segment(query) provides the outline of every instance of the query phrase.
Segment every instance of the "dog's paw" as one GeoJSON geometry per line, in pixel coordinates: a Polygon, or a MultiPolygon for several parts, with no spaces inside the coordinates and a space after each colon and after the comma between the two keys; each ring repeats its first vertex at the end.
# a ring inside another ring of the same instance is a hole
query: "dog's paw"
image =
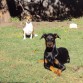
{"type": "Polygon", "coordinates": [[[26,40],[26,38],[23,38],[23,40],[26,40]]]}
{"type": "Polygon", "coordinates": [[[29,38],[32,39],[32,37],[29,38]]]}
{"type": "Polygon", "coordinates": [[[61,75],[61,71],[62,70],[58,69],[55,71],[53,72],[59,76],[61,75]]]}

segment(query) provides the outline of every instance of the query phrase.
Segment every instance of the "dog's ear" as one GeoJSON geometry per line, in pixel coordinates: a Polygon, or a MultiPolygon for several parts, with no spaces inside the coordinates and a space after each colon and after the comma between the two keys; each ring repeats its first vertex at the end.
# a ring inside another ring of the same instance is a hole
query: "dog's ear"
{"type": "Polygon", "coordinates": [[[60,38],[61,39],[58,34],[54,33],[55,40],[56,38],[60,38]]]}
{"type": "Polygon", "coordinates": [[[40,39],[45,38],[46,38],[47,34],[43,34],[40,39]]]}

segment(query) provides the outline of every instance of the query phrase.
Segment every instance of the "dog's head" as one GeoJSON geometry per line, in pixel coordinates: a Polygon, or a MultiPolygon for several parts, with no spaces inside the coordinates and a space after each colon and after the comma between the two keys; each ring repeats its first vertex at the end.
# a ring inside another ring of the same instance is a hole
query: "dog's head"
{"type": "Polygon", "coordinates": [[[24,19],[25,18],[28,24],[29,23],[32,21],[32,16],[30,15],[25,15],[24,19]]]}
{"type": "Polygon", "coordinates": [[[49,33],[47,34],[43,34],[41,38],[41,39],[44,38],[45,39],[46,47],[50,47],[49,48],[54,46],[55,44],[55,40],[56,38],[60,38],[56,33],[52,34],[53,33],[49,33]]]}

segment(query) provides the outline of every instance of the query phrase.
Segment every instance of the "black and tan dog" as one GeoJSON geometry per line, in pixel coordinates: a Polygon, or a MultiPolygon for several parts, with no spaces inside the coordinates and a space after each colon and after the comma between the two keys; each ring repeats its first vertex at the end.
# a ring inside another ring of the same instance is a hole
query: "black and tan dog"
{"type": "Polygon", "coordinates": [[[44,66],[45,68],[50,70],[59,75],[62,73],[60,72],[66,69],[66,68],[64,64],[67,63],[71,62],[70,61],[70,59],[69,54],[67,49],[63,47],[57,48],[56,47],[56,43],[55,39],[57,38],[61,38],[55,33],[55,34],[50,33],[48,34],[43,34],[41,38],[41,39],[44,38],[45,39],[45,43],[46,47],[44,54],[44,66]],[[59,69],[56,69],[57,68],[59,69]]]}

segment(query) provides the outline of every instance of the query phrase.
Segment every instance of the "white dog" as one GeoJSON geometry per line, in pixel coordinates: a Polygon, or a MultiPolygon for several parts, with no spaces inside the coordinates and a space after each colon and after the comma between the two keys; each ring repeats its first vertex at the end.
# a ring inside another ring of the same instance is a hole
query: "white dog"
{"type": "Polygon", "coordinates": [[[24,38],[22,39],[26,39],[27,34],[29,36],[30,34],[30,40],[31,38],[32,40],[33,36],[38,36],[36,34],[34,35],[34,29],[32,23],[32,17],[30,16],[28,16],[26,17],[27,21],[25,27],[23,28],[24,34],[24,38]]]}

